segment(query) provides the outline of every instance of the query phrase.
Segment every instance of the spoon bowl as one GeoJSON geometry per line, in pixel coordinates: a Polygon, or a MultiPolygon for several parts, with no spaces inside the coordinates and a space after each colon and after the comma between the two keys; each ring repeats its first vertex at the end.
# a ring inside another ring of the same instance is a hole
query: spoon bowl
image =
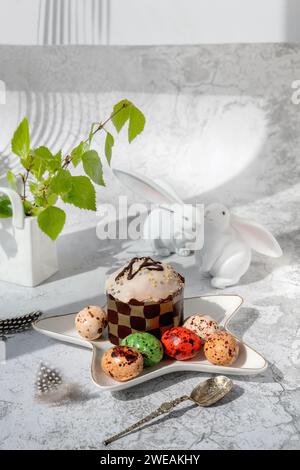
{"type": "Polygon", "coordinates": [[[200,406],[210,406],[223,398],[233,387],[233,383],[231,379],[225,376],[220,375],[206,380],[196,386],[191,392],[190,399],[200,406]]]}

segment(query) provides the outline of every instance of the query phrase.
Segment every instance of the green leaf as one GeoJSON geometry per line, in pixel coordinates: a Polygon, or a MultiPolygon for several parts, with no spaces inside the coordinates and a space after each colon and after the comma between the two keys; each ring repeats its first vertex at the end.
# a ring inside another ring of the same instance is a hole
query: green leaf
{"type": "Polygon", "coordinates": [[[96,127],[99,126],[99,123],[95,122],[93,123],[92,123],[88,138],[88,144],[89,144],[88,148],[90,148],[91,143],[94,136],[94,132],[96,127]]]}
{"type": "Polygon", "coordinates": [[[52,159],[53,157],[53,156],[50,150],[45,146],[41,146],[31,151],[31,154],[35,157],[46,162],[52,159]]]}
{"type": "Polygon", "coordinates": [[[118,103],[114,106],[112,116],[112,122],[118,133],[120,131],[129,118],[131,105],[132,105],[131,102],[126,99],[123,99],[118,103]]]}
{"type": "Polygon", "coordinates": [[[82,159],[83,167],[85,172],[96,184],[104,186],[105,184],[103,178],[102,164],[98,154],[95,150],[89,150],[82,155],[82,159]]]}
{"type": "Polygon", "coordinates": [[[52,154],[48,148],[44,146],[42,146],[35,149],[30,152],[31,155],[30,170],[39,181],[41,179],[48,166],[48,161],[49,163],[53,159],[53,155],[52,154]]]}
{"type": "Polygon", "coordinates": [[[34,202],[36,206],[42,207],[46,207],[48,206],[46,198],[42,195],[36,195],[34,198],[34,202]]]}
{"type": "Polygon", "coordinates": [[[41,207],[32,206],[32,211],[31,209],[32,215],[33,216],[38,216],[44,209],[45,208],[41,207]]]}
{"type": "Polygon", "coordinates": [[[54,156],[46,146],[42,146],[37,148],[30,151],[30,157],[29,155],[30,161],[28,162],[30,169],[31,173],[36,177],[36,179],[40,181],[46,170],[51,174],[55,173],[59,169],[61,165],[61,150],[54,156]]]}
{"type": "Polygon", "coordinates": [[[61,161],[62,157],[61,155],[61,151],[57,152],[54,156],[51,152],[46,146],[41,146],[37,148],[30,151],[30,160],[29,164],[30,166],[30,170],[39,181],[42,177],[45,171],[48,170],[50,174],[54,174],[61,166],[61,161]]]}
{"type": "Polygon", "coordinates": [[[53,174],[61,167],[62,157],[62,151],[60,150],[54,155],[53,155],[51,159],[47,161],[47,168],[49,172],[49,173],[53,174]]]}
{"type": "Polygon", "coordinates": [[[112,148],[114,145],[114,139],[113,135],[108,132],[107,131],[105,142],[105,154],[108,164],[110,165],[112,153],[112,148]]]}
{"type": "Polygon", "coordinates": [[[17,181],[16,177],[13,173],[13,172],[9,170],[6,175],[7,181],[10,187],[15,191],[17,191],[17,181]]]}
{"type": "Polygon", "coordinates": [[[30,201],[26,200],[23,201],[23,206],[25,215],[30,216],[32,215],[32,211],[33,207],[30,201]]]}
{"type": "Polygon", "coordinates": [[[26,160],[30,150],[30,138],[28,121],[26,117],[25,117],[19,125],[13,136],[11,143],[12,151],[17,155],[21,157],[21,159],[26,160]]]}
{"type": "Polygon", "coordinates": [[[34,182],[35,181],[30,181],[29,184],[29,188],[32,194],[35,195],[38,193],[39,188],[38,183],[34,182]]]}
{"type": "Polygon", "coordinates": [[[51,205],[38,214],[38,224],[41,230],[49,236],[53,240],[55,240],[64,227],[66,216],[65,212],[59,208],[51,205]]]}
{"type": "Polygon", "coordinates": [[[47,197],[47,203],[50,207],[51,206],[55,205],[58,199],[58,196],[56,194],[52,194],[47,197]]]}
{"type": "Polygon", "coordinates": [[[80,163],[82,155],[89,149],[89,145],[86,142],[82,141],[81,141],[79,145],[73,149],[71,153],[72,161],[73,166],[75,167],[80,163]]]}
{"type": "Polygon", "coordinates": [[[50,190],[59,195],[67,193],[71,190],[72,186],[72,179],[71,174],[68,170],[62,169],[60,169],[55,176],[51,178],[50,185],[50,190]]]}
{"type": "Polygon", "coordinates": [[[145,118],[143,114],[139,109],[134,106],[133,105],[130,109],[129,125],[128,130],[128,140],[130,144],[136,137],[138,135],[143,131],[145,124],[145,118]]]}
{"type": "Polygon", "coordinates": [[[69,203],[74,205],[79,208],[91,210],[96,211],[96,194],[95,189],[91,182],[89,178],[85,176],[71,176],[72,183],[72,187],[70,191],[66,194],[62,195],[62,198],[65,203],[69,203]]]}
{"type": "Polygon", "coordinates": [[[12,216],[12,211],[10,199],[5,195],[4,195],[0,197],[0,218],[7,218],[12,216]]]}

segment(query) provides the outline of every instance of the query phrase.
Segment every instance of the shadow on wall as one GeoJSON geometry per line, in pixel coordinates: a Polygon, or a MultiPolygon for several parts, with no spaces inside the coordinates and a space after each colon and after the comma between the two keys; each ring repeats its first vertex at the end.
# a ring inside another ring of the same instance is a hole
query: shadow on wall
{"type": "MultiPolygon", "coordinates": [[[[145,173],[152,177],[165,179],[183,194],[205,194],[208,188],[215,188],[232,179],[247,167],[252,160],[257,161],[259,170],[269,157],[257,158],[266,139],[267,125],[264,112],[254,98],[200,96],[196,98],[184,94],[175,100],[172,95],[154,95],[151,103],[146,102],[143,108],[149,120],[149,126],[136,144],[129,148],[122,137],[116,148],[118,160],[116,165],[145,173]],[[184,116],[189,108],[193,116],[190,123],[185,121],[184,116]],[[169,113],[168,109],[175,107],[176,114],[169,113]],[[171,173],[169,167],[175,164],[171,173]],[[159,122],[162,115],[164,122],[159,122]]],[[[5,149],[1,148],[0,175],[4,177],[8,167],[15,170],[18,166],[18,158],[10,159],[10,139],[14,130],[17,112],[19,121],[26,113],[30,122],[32,146],[46,145],[55,152],[61,148],[66,151],[72,146],[76,145],[83,135],[88,132],[89,123],[94,121],[102,106],[106,107],[114,99],[97,94],[31,93],[19,92],[15,99],[20,105],[15,104],[14,109],[0,117],[0,126],[7,127],[1,140],[7,135],[5,149]],[[25,102],[27,109],[20,106],[25,102]]],[[[104,164],[105,179],[110,187],[110,200],[112,188],[116,198],[122,190],[105,163],[104,164]]],[[[250,189],[254,177],[247,182],[250,189]]],[[[145,101],[145,96],[136,98],[145,101]]],[[[249,199],[252,192],[247,192],[249,199]]],[[[106,197],[101,193],[101,199],[106,197]]]]}
{"type": "Polygon", "coordinates": [[[108,12],[105,8],[105,6],[101,0],[72,0],[72,2],[67,0],[39,0],[39,13],[37,29],[38,29],[38,44],[49,45],[93,44],[97,45],[107,40],[106,33],[106,24],[108,12]]]}
{"type": "MultiPolygon", "coordinates": [[[[280,133],[284,134],[284,128],[286,124],[282,122],[282,129],[278,129],[278,135],[273,134],[264,144],[257,154],[248,165],[241,169],[240,173],[230,178],[222,184],[206,191],[201,192],[185,201],[191,203],[199,203],[208,204],[212,202],[219,202],[231,207],[241,206],[261,199],[273,196],[282,191],[288,190],[292,194],[294,185],[295,196],[297,191],[297,186],[299,179],[297,171],[293,171],[297,158],[296,145],[291,152],[287,152],[283,155],[278,148],[282,143],[280,133]]],[[[266,213],[266,220],[270,219],[266,213]]],[[[289,210],[288,205],[285,210],[289,210]]],[[[273,128],[271,123],[270,128],[273,128]]]]}
{"type": "MultiPolygon", "coordinates": [[[[32,145],[47,145],[55,151],[75,145],[88,130],[89,122],[93,122],[97,113],[122,95],[132,94],[132,99],[137,99],[148,118],[147,130],[130,149],[130,159],[122,157],[128,157],[128,147],[118,147],[119,159],[115,161],[151,177],[161,174],[177,191],[189,197],[193,189],[192,201],[205,202],[219,199],[230,205],[241,204],[264,197],[293,186],[297,180],[296,161],[298,154],[297,143],[299,112],[290,102],[291,71],[290,47],[282,45],[227,45],[223,46],[103,47],[28,47],[25,51],[24,47],[0,47],[0,63],[4,66],[1,72],[9,90],[9,98],[16,101],[5,106],[6,114],[0,120],[1,131],[9,120],[11,128],[5,127],[5,138],[13,134],[17,115],[19,121],[26,113],[32,126],[32,145]],[[278,66],[277,51],[286,56],[282,66],[278,66]],[[267,116],[268,123],[264,123],[258,112],[267,116]],[[276,79],[276,86],[270,87],[272,78],[276,79]],[[203,104],[207,98],[211,98],[205,109],[203,104]],[[214,182],[207,190],[208,178],[214,182]],[[223,172],[227,178],[218,179],[223,172]]],[[[8,165],[13,166],[14,162],[9,158],[10,149],[8,138],[4,152],[1,147],[0,175],[5,174],[8,165]]],[[[110,195],[117,197],[123,191],[113,178],[109,170],[105,168],[110,195]]],[[[295,53],[295,63],[299,55],[297,47],[293,45],[295,53]]],[[[101,194],[99,200],[106,198],[101,194]]],[[[296,2],[290,2],[296,8],[296,2]]]]}

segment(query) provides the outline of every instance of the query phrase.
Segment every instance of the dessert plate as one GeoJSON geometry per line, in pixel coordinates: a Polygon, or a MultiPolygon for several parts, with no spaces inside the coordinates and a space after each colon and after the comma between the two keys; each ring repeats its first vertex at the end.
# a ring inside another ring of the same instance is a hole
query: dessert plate
{"type": "MultiPolygon", "coordinates": [[[[91,376],[94,384],[104,391],[116,391],[126,389],[165,374],[181,371],[194,371],[210,373],[220,373],[224,375],[255,375],[264,372],[268,365],[264,357],[242,341],[239,341],[240,351],[237,361],[231,366],[215,366],[206,360],[202,350],[193,360],[181,361],[165,358],[156,366],[145,368],[141,375],[127,382],[117,382],[105,375],[101,368],[101,358],[105,350],[112,346],[105,335],[99,340],[90,342],[80,337],[75,328],[75,319],[76,313],[63,314],[38,320],[33,324],[33,328],[37,331],[58,340],[93,349],[91,369],[91,376]]],[[[184,299],[184,316],[187,317],[195,313],[200,313],[209,315],[213,318],[225,329],[230,332],[229,323],[236,314],[243,301],[241,297],[236,295],[227,294],[223,295],[211,295],[184,299]]]]}

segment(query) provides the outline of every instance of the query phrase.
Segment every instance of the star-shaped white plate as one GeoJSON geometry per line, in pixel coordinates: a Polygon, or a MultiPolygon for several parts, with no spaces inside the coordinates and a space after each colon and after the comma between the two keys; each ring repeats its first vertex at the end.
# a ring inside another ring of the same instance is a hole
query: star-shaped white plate
{"type": "MultiPolygon", "coordinates": [[[[193,360],[185,361],[178,361],[165,358],[156,366],[144,368],[143,373],[137,377],[127,382],[117,382],[103,373],[101,366],[101,357],[104,351],[112,346],[106,336],[96,341],[88,342],[78,334],[75,328],[75,312],[70,314],[60,315],[40,319],[33,324],[35,330],[60,341],[82,346],[93,349],[91,372],[92,382],[103,391],[116,391],[126,389],[165,374],[181,371],[194,371],[227,375],[255,375],[264,372],[268,366],[267,362],[262,355],[239,339],[240,350],[238,360],[232,366],[217,366],[210,363],[206,360],[202,350],[193,360]]],[[[184,314],[185,318],[193,314],[198,313],[209,315],[228,331],[231,331],[228,327],[230,321],[237,313],[244,300],[238,295],[224,294],[226,295],[211,295],[184,299],[184,314]]]]}

